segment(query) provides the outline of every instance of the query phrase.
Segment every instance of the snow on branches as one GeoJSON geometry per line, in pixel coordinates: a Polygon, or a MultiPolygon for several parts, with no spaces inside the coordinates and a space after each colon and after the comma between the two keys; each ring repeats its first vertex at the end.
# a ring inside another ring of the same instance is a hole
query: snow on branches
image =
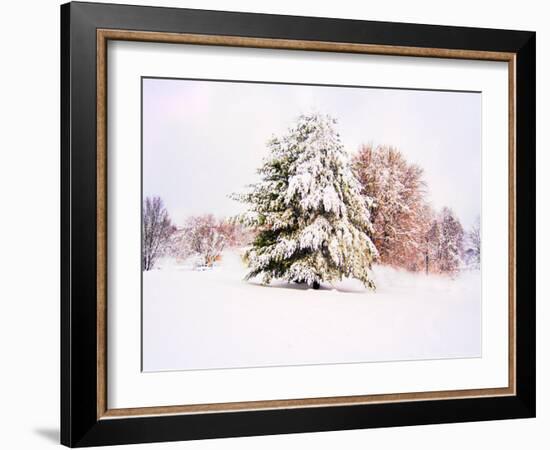
{"type": "Polygon", "coordinates": [[[143,208],[143,270],[151,270],[160,257],[170,255],[182,259],[191,259],[197,268],[211,268],[226,248],[248,246],[244,255],[249,270],[246,279],[260,276],[265,284],[275,278],[307,284],[317,289],[323,281],[330,283],[348,277],[356,278],[371,288],[375,287],[370,273],[371,265],[375,262],[414,271],[453,274],[464,268],[480,269],[480,241],[479,220],[466,234],[457,216],[446,206],[438,213],[434,212],[426,197],[427,188],[421,167],[410,163],[398,149],[390,146],[363,145],[350,161],[335,127],[336,121],[328,115],[313,113],[299,116],[295,124],[283,136],[271,138],[267,144],[268,155],[259,169],[260,181],[249,187],[248,192],[230,196],[248,206],[247,211],[235,220],[216,219],[212,214],[188,217],[182,228],[175,229],[160,197],[145,198],[143,208]]]}
{"type": "Polygon", "coordinates": [[[239,246],[246,242],[247,235],[242,229],[240,225],[226,220],[217,219],[211,214],[196,216],[192,216],[187,219],[183,227],[178,231],[178,235],[176,241],[176,256],[185,259],[191,257],[194,261],[196,266],[206,268],[210,267],[220,258],[222,253],[225,248],[239,246]]]}
{"type": "Polygon", "coordinates": [[[176,229],[171,220],[161,198],[159,197],[147,197],[143,203],[142,216],[142,270],[147,271],[153,268],[158,258],[163,256],[169,251],[173,235],[176,229]]]}
{"type": "Polygon", "coordinates": [[[272,278],[279,278],[297,282],[303,282],[317,288],[321,282],[331,282],[347,277],[358,278],[368,287],[375,288],[369,273],[372,261],[377,257],[377,249],[368,235],[373,232],[368,207],[372,200],[360,194],[360,187],[353,173],[339,136],[335,129],[336,121],[328,115],[314,114],[300,115],[295,126],[280,138],[274,137],[268,143],[269,156],[258,171],[262,181],[250,187],[250,192],[233,197],[249,205],[249,211],[239,218],[246,225],[260,230],[251,248],[247,251],[245,258],[250,269],[247,278],[262,275],[264,283],[269,283],[272,278]]]}
{"type": "Polygon", "coordinates": [[[363,145],[353,159],[353,168],[361,184],[362,192],[367,198],[372,199],[371,211],[373,226],[373,240],[379,253],[381,263],[418,271],[420,250],[426,230],[425,221],[425,185],[422,169],[416,165],[408,163],[400,151],[390,146],[381,146],[363,145]]]}
{"type": "Polygon", "coordinates": [[[464,233],[462,225],[452,210],[445,206],[438,215],[432,221],[426,237],[426,244],[425,263],[426,273],[434,272],[439,273],[455,274],[461,269],[464,250],[464,233]]]}
{"type": "Polygon", "coordinates": [[[481,238],[480,219],[478,216],[475,222],[467,233],[466,232],[464,258],[466,266],[472,269],[479,269],[481,262],[481,238]]]}
{"type": "Polygon", "coordinates": [[[409,163],[398,149],[390,146],[381,146],[363,145],[353,159],[353,169],[361,185],[361,192],[370,201],[371,218],[373,225],[372,239],[379,253],[379,262],[385,264],[410,270],[454,274],[461,266],[463,251],[463,241],[464,233],[459,220],[449,208],[444,208],[437,216],[426,200],[426,184],[423,178],[423,171],[419,166],[409,163]]]}

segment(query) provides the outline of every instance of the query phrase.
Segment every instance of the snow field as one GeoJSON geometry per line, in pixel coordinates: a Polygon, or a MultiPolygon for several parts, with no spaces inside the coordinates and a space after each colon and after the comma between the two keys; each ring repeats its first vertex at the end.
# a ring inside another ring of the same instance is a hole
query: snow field
{"type": "Polygon", "coordinates": [[[166,259],[158,270],[143,272],[143,355],[144,371],[158,371],[386,361],[451,358],[481,357],[481,287],[479,271],[464,272],[454,280],[444,276],[412,273],[381,266],[374,266],[373,274],[377,287],[376,293],[366,289],[360,282],[348,279],[333,286],[324,284],[319,291],[301,285],[277,281],[265,286],[256,281],[243,281],[246,270],[237,251],[226,251],[219,265],[209,270],[198,271],[166,259]]]}

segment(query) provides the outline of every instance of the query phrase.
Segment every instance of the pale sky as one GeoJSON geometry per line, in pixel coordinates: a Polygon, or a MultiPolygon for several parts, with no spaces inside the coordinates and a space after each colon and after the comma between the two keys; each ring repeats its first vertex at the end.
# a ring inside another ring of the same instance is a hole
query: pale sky
{"type": "Polygon", "coordinates": [[[481,194],[481,93],[474,93],[274,84],[160,79],[143,79],[143,196],[161,196],[173,220],[180,225],[188,215],[211,213],[221,218],[243,211],[243,206],[227,197],[231,193],[245,191],[247,185],[258,180],[256,170],[267,155],[266,141],[273,135],[279,136],[292,126],[300,114],[314,111],[329,114],[338,120],[337,127],[346,150],[352,155],[362,143],[385,144],[397,147],[409,161],[417,164],[424,169],[424,178],[428,186],[428,199],[435,209],[451,206],[467,230],[480,214],[481,194]]]}

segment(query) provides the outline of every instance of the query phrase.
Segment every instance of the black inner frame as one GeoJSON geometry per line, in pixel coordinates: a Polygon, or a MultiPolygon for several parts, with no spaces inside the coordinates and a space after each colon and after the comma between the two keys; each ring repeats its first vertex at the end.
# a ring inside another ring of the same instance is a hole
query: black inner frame
{"type": "Polygon", "coordinates": [[[61,443],[70,447],[319,431],[535,417],[535,58],[535,33],[531,32],[320,18],[88,3],[77,2],[61,5],[61,409],[61,443]],[[516,53],[516,299],[516,396],[509,396],[285,409],[107,419],[97,419],[97,310],[96,143],[96,32],[98,28],[320,41],[505,52],[516,53]]]}

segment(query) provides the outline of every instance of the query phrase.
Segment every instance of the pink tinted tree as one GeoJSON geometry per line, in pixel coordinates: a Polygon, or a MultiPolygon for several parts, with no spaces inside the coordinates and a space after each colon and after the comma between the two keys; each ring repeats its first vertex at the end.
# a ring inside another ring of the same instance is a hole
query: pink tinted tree
{"type": "Polygon", "coordinates": [[[423,258],[429,209],[424,199],[426,186],[423,177],[423,170],[417,165],[408,163],[402,153],[394,147],[363,145],[353,159],[354,171],[361,185],[363,195],[370,200],[371,220],[373,224],[373,241],[379,253],[379,262],[412,270],[421,270],[423,266],[423,258]]]}
{"type": "Polygon", "coordinates": [[[206,215],[194,216],[188,218],[179,233],[177,249],[178,256],[185,258],[192,256],[199,257],[199,265],[207,267],[211,267],[220,257],[225,248],[236,247],[244,244],[247,238],[247,234],[243,230],[241,225],[225,220],[216,219],[212,214],[204,214],[206,215]]]}

